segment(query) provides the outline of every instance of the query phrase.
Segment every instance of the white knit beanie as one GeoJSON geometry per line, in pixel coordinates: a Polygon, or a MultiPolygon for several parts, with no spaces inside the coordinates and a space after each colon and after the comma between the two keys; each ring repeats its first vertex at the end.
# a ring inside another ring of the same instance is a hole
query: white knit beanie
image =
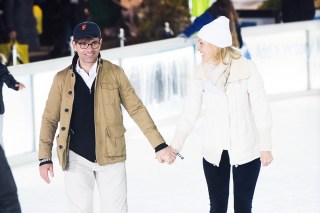
{"type": "Polygon", "coordinates": [[[229,19],[224,16],[221,16],[216,19],[208,24],[203,26],[198,33],[198,37],[204,40],[205,41],[210,43],[218,47],[222,48],[227,47],[232,45],[232,38],[229,25],[229,19]]]}

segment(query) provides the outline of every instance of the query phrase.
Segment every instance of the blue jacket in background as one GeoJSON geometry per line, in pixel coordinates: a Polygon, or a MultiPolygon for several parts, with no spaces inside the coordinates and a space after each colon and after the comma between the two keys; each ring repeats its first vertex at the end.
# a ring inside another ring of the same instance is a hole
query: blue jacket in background
{"type": "Polygon", "coordinates": [[[203,26],[209,23],[217,18],[217,16],[215,16],[211,15],[209,11],[207,9],[203,14],[199,16],[182,32],[186,37],[190,37],[191,36],[195,33],[199,31],[203,26]]]}

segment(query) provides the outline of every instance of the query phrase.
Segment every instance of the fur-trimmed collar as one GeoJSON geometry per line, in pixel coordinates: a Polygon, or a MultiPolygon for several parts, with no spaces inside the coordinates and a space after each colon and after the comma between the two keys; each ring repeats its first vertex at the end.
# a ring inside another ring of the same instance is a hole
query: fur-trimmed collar
{"type": "MultiPolygon", "coordinates": [[[[222,63],[216,66],[217,71],[228,68],[229,65],[230,67],[230,73],[229,77],[227,81],[228,83],[231,82],[235,81],[249,78],[250,74],[250,69],[249,64],[247,59],[242,56],[238,59],[232,59],[229,61],[231,62],[226,65],[222,63]]],[[[197,66],[196,65],[195,71],[193,77],[196,79],[202,80],[206,80],[207,78],[207,73],[206,64],[201,64],[197,66]]]]}

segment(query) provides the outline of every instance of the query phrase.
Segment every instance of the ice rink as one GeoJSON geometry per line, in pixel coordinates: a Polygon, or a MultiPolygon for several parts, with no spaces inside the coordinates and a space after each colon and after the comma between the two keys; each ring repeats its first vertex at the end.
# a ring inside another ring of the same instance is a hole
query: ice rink
{"type": "MultiPolygon", "coordinates": [[[[258,213],[320,213],[320,98],[319,94],[317,95],[300,97],[292,99],[279,100],[270,102],[274,120],[273,135],[273,146],[274,162],[268,167],[262,168],[258,182],[253,203],[253,212],[258,213]]],[[[189,137],[181,153],[186,159],[177,159],[173,165],[161,165],[154,159],[155,155],[153,150],[140,131],[135,127],[128,130],[126,134],[127,140],[127,152],[128,158],[126,162],[128,183],[128,199],[129,213],[205,213],[209,211],[209,202],[205,180],[202,168],[202,159],[198,142],[202,140],[196,127],[189,137]]],[[[17,185],[23,213],[68,213],[64,190],[64,176],[55,158],[54,162],[55,176],[49,185],[40,179],[38,172],[38,163],[35,158],[35,163],[18,166],[12,168],[17,185]]],[[[170,122],[158,123],[159,130],[169,142],[175,127],[175,119],[171,119],[170,122]]],[[[97,192],[95,196],[95,212],[99,213],[99,198],[97,192]]],[[[232,213],[233,200],[230,196],[228,213],[232,213]]]]}

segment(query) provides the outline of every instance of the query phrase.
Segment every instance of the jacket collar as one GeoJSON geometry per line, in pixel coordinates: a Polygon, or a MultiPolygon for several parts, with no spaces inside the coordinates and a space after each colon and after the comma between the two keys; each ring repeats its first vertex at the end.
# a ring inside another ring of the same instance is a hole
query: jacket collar
{"type": "Polygon", "coordinates": [[[247,59],[246,59],[242,56],[238,59],[231,59],[230,62],[230,74],[228,79],[227,82],[233,82],[239,80],[243,80],[249,78],[250,74],[250,68],[247,59]]]}
{"type": "MultiPolygon", "coordinates": [[[[226,65],[218,66],[219,68],[223,67],[223,69],[230,69],[230,73],[227,82],[228,83],[249,78],[250,73],[248,61],[242,56],[238,59],[231,59],[230,57],[229,63],[226,65]]],[[[193,75],[195,79],[201,80],[205,80],[207,75],[205,65],[201,64],[196,67],[196,69],[194,75],[193,75]]],[[[228,56],[227,60],[227,62],[229,58],[228,56]]]]}
{"type": "Polygon", "coordinates": [[[216,65],[205,63],[206,64],[201,63],[196,67],[196,71],[194,74],[194,78],[200,80],[211,80],[212,82],[212,83],[216,84],[218,80],[225,71],[227,67],[228,66],[222,63],[216,65]]]}

